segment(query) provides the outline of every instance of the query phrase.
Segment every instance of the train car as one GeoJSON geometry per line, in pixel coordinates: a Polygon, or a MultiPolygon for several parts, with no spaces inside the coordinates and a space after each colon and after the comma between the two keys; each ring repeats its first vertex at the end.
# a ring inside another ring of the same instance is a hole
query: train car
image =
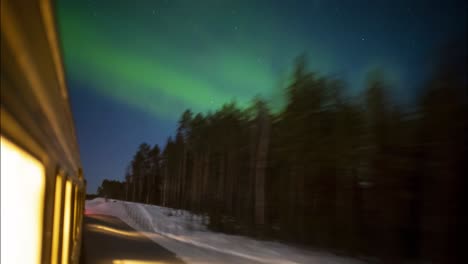
{"type": "Polygon", "coordinates": [[[22,264],[35,263],[79,263],[82,227],[86,181],[83,177],[73,119],[70,107],[54,14],[53,6],[50,1],[44,0],[33,1],[27,0],[1,0],[1,157],[1,264],[16,263],[22,264]]]}

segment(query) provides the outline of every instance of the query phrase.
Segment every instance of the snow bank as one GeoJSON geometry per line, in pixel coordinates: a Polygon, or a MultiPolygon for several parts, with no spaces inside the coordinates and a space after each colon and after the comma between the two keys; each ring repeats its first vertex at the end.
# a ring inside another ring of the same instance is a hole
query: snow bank
{"type": "Polygon", "coordinates": [[[284,264],[295,263],[363,263],[355,259],[340,257],[329,253],[309,251],[296,248],[276,242],[268,241],[261,241],[246,237],[218,233],[208,230],[204,224],[209,220],[195,215],[183,210],[176,210],[158,206],[113,200],[110,199],[106,201],[100,197],[86,202],[86,214],[103,214],[115,216],[123,221],[133,228],[145,234],[151,239],[179,255],[186,263],[191,263],[193,258],[185,257],[184,247],[179,246],[160,239],[159,234],[180,242],[202,248],[208,250],[243,258],[251,261],[265,263],[280,263],[284,264]]]}

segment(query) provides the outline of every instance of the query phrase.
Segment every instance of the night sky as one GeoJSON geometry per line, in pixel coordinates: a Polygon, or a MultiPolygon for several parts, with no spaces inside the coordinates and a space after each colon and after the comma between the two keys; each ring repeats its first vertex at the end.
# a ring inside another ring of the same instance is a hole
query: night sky
{"type": "Polygon", "coordinates": [[[88,192],[94,193],[104,178],[123,180],[126,167],[141,142],[164,146],[167,137],[174,133],[178,118],[185,109],[190,108],[195,112],[213,110],[234,99],[241,106],[246,106],[256,94],[269,100],[272,108],[279,109],[282,104],[283,87],[287,82],[294,58],[303,52],[308,54],[310,70],[341,78],[347,82],[350,95],[362,90],[366,75],[371,69],[378,68],[383,70],[395,96],[402,102],[409,102],[413,93],[421,84],[433,65],[435,51],[446,42],[466,34],[467,6],[466,1],[332,1],[226,1],[222,0],[200,1],[189,0],[151,1],[83,1],[59,0],[57,4],[57,19],[78,139],[85,176],[88,181],[88,192]]]}

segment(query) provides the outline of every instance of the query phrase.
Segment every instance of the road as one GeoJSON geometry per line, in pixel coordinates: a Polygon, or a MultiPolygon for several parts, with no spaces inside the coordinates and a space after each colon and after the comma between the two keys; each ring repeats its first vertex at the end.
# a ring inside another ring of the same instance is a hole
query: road
{"type": "Polygon", "coordinates": [[[183,263],[175,254],[157,244],[145,236],[139,233],[117,218],[109,216],[99,215],[86,215],[84,218],[84,226],[82,256],[82,263],[87,264],[121,264],[166,263],[170,264],[183,263]]]}
{"type": "Polygon", "coordinates": [[[153,240],[135,230],[117,218],[111,216],[87,214],[84,218],[83,242],[81,264],[166,264],[185,263],[179,257],[189,260],[190,263],[225,263],[248,264],[258,264],[259,262],[244,258],[211,250],[180,242],[155,234],[152,236],[153,240]],[[158,244],[164,245],[168,248],[176,249],[183,256],[179,256],[158,244]]]}

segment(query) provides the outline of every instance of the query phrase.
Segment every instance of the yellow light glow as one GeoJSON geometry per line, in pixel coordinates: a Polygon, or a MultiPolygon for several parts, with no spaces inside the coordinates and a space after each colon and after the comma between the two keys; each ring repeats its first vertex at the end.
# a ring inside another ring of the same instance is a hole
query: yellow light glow
{"type": "Polygon", "coordinates": [[[40,263],[41,259],[44,197],[45,191],[45,169],[42,163],[2,136],[0,140],[1,148],[1,263],[40,263]]]}
{"type": "Polygon", "coordinates": [[[73,241],[76,241],[77,231],[77,227],[79,218],[78,211],[78,188],[79,187],[75,186],[74,197],[74,219],[73,224],[74,222],[73,231],[73,241]]]}
{"type": "Polygon", "coordinates": [[[69,181],[66,182],[65,191],[65,199],[64,210],[63,231],[62,256],[62,264],[66,264],[69,262],[69,258],[70,236],[70,231],[71,213],[72,183],[69,181]]]}
{"type": "Polygon", "coordinates": [[[55,192],[54,216],[53,234],[52,251],[51,262],[52,264],[56,264],[58,263],[59,255],[59,249],[60,243],[59,245],[60,235],[60,222],[62,213],[61,209],[62,203],[61,205],[62,197],[62,176],[58,175],[56,179],[55,192]]]}
{"type": "Polygon", "coordinates": [[[154,261],[136,260],[131,260],[126,259],[122,260],[114,260],[113,259],[112,264],[164,264],[169,262],[154,261]]]}
{"type": "Polygon", "coordinates": [[[89,230],[98,231],[96,232],[106,233],[110,234],[127,238],[140,239],[147,239],[147,237],[140,233],[135,231],[130,231],[122,230],[102,225],[94,224],[88,224],[87,227],[89,230]]]}

